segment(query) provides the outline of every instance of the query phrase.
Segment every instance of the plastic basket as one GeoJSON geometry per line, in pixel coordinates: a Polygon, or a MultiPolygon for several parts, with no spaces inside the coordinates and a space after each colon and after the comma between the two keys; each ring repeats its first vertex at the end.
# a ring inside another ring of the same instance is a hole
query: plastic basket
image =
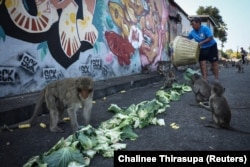
{"type": "Polygon", "coordinates": [[[174,39],[172,46],[173,48],[173,52],[172,63],[176,66],[181,66],[195,64],[198,62],[199,55],[200,49],[198,43],[192,40],[190,40],[184,37],[178,36],[174,39]]]}

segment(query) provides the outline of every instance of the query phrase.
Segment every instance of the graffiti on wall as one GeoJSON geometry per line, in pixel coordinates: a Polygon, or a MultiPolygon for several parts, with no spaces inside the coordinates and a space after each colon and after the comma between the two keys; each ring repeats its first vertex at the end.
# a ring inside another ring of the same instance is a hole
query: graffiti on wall
{"type": "Polygon", "coordinates": [[[92,23],[95,4],[95,0],[82,0],[77,3],[73,0],[66,0],[62,1],[52,0],[26,0],[22,1],[16,0],[6,0],[5,3],[1,4],[1,19],[0,24],[7,35],[29,42],[36,43],[47,41],[47,45],[51,55],[59,64],[65,68],[67,68],[76,61],[78,60],[80,52],[84,51],[93,47],[98,35],[98,32],[92,23]]]}
{"type": "Polygon", "coordinates": [[[119,28],[121,34],[117,34],[111,31],[105,32],[106,39],[111,50],[118,58],[120,65],[126,64],[130,64],[131,57],[134,53],[135,48],[139,50],[139,54],[142,66],[149,64],[153,64],[153,68],[155,65],[161,58],[167,41],[167,24],[166,24],[168,17],[167,5],[165,0],[159,1],[157,2],[153,0],[143,1],[133,1],[121,0],[120,3],[116,2],[109,1],[108,5],[111,17],[115,23],[119,28]]]}
{"type": "Polygon", "coordinates": [[[25,53],[22,58],[21,61],[20,66],[21,64],[21,67],[28,71],[32,73],[36,73],[38,67],[38,63],[35,58],[34,59],[31,55],[30,57],[27,53],[25,53]]]}
{"type": "Polygon", "coordinates": [[[15,76],[14,76],[16,72],[15,68],[9,67],[0,67],[0,83],[11,83],[15,82],[15,76]]]}
{"type": "Polygon", "coordinates": [[[57,72],[56,68],[44,68],[43,71],[43,75],[45,79],[45,80],[49,81],[53,80],[57,80],[57,72]]]}
{"type": "Polygon", "coordinates": [[[9,92],[8,87],[0,96],[8,95],[21,90],[26,93],[38,90],[51,81],[66,77],[85,76],[89,76],[97,80],[126,75],[140,73],[143,67],[150,64],[152,69],[156,69],[158,60],[168,60],[168,45],[169,35],[168,31],[169,7],[168,1],[164,0],[104,0],[100,1],[92,0],[64,0],[60,1],[56,0],[6,0],[0,2],[0,57],[3,52],[7,56],[0,60],[1,79],[0,84],[5,82],[4,86],[15,87],[11,93],[9,92]]]}

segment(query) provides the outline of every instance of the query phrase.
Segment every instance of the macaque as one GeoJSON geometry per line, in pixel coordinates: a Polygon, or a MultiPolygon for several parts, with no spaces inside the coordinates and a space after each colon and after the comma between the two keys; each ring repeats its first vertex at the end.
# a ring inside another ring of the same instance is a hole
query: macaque
{"type": "Polygon", "coordinates": [[[171,88],[173,83],[177,82],[177,79],[173,71],[170,71],[166,73],[168,74],[164,77],[166,77],[164,83],[164,88],[171,88]]]}
{"type": "Polygon", "coordinates": [[[204,125],[207,127],[218,128],[222,128],[230,130],[236,131],[247,134],[250,134],[250,132],[247,132],[236,129],[230,126],[231,116],[231,111],[228,103],[227,100],[224,95],[223,96],[225,90],[223,86],[219,83],[214,83],[214,84],[211,89],[211,95],[209,99],[209,105],[206,105],[202,103],[198,104],[202,107],[206,109],[212,113],[212,116],[213,124],[208,124],[204,125]]]}
{"type": "Polygon", "coordinates": [[[148,64],[142,67],[142,74],[150,74],[151,72],[151,68],[152,64],[148,64]]]}
{"type": "Polygon", "coordinates": [[[171,63],[168,61],[158,61],[157,64],[157,72],[161,75],[162,75],[166,76],[168,71],[171,69],[171,63]]]}
{"type": "Polygon", "coordinates": [[[64,110],[66,110],[70,118],[72,130],[74,131],[78,130],[79,126],[77,119],[77,111],[80,110],[82,111],[82,115],[85,123],[88,124],[90,120],[91,113],[92,107],[92,102],[94,89],[93,88],[93,80],[90,78],[81,77],[79,78],[69,78],[58,80],[48,84],[42,91],[38,101],[35,107],[34,113],[30,119],[13,125],[8,126],[8,128],[16,128],[20,125],[25,124],[32,124],[37,116],[41,111],[43,102],[45,102],[50,114],[50,131],[53,132],[64,132],[58,125],[59,121],[61,121],[64,110]]]}
{"type": "Polygon", "coordinates": [[[235,66],[238,70],[239,73],[244,73],[244,67],[242,63],[241,62],[237,62],[235,65],[235,66]]]}
{"type": "Polygon", "coordinates": [[[201,78],[200,75],[196,74],[194,74],[191,78],[192,85],[192,89],[195,95],[196,102],[198,103],[208,101],[211,94],[211,88],[207,81],[201,78]]]}

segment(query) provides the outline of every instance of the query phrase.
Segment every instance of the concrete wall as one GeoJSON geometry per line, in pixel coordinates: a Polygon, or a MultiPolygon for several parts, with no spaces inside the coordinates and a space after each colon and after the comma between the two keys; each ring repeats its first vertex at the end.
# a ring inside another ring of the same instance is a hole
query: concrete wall
{"type": "Polygon", "coordinates": [[[182,25],[181,30],[181,34],[179,35],[182,35],[187,36],[192,29],[191,25],[190,27],[190,22],[187,17],[180,12],[180,14],[182,18],[181,25],[182,25]]]}
{"type": "Polygon", "coordinates": [[[62,1],[52,0],[6,0],[0,2],[0,97],[6,97],[31,93],[40,90],[51,81],[69,77],[89,76],[95,80],[99,80],[141,73],[144,66],[151,64],[154,71],[156,68],[156,63],[160,60],[168,60],[168,42],[177,35],[178,27],[176,22],[169,19],[169,13],[178,13],[178,9],[170,5],[168,0],[142,0],[138,1],[126,0],[66,0],[62,1]]]}

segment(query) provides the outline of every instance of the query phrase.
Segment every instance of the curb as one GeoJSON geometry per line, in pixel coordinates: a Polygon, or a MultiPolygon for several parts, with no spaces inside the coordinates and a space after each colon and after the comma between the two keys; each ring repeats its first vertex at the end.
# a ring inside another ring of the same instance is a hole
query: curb
{"type": "Polygon", "coordinates": [[[151,73],[149,74],[142,74],[134,75],[126,77],[120,77],[112,79],[101,81],[97,81],[95,85],[95,90],[93,99],[97,99],[100,98],[114,94],[123,90],[128,90],[134,88],[145,86],[152,83],[161,81],[164,78],[157,73],[151,73]]]}
{"type": "MultiPolygon", "coordinates": [[[[152,83],[161,81],[164,78],[161,76],[156,72],[153,72],[149,74],[139,74],[128,76],[113,78],[106,80],[104,80],[96,81],[94,85],[95,88],[93,100],[100,98],[108,96],[114,94],[123,90],[128,90],[134,88],[145,86],[152,83]]],[[[32,93],[18,96],[16,96],[0,99],[0,126],[4,125],[5,124],[9,125],[12,124],[29,119],[32,115],[35,104],[40,92],[36,92],[32,93]]],[[[48,113],[48,111],[44,103],[43,108],[43,113],[48,113]]]]}

